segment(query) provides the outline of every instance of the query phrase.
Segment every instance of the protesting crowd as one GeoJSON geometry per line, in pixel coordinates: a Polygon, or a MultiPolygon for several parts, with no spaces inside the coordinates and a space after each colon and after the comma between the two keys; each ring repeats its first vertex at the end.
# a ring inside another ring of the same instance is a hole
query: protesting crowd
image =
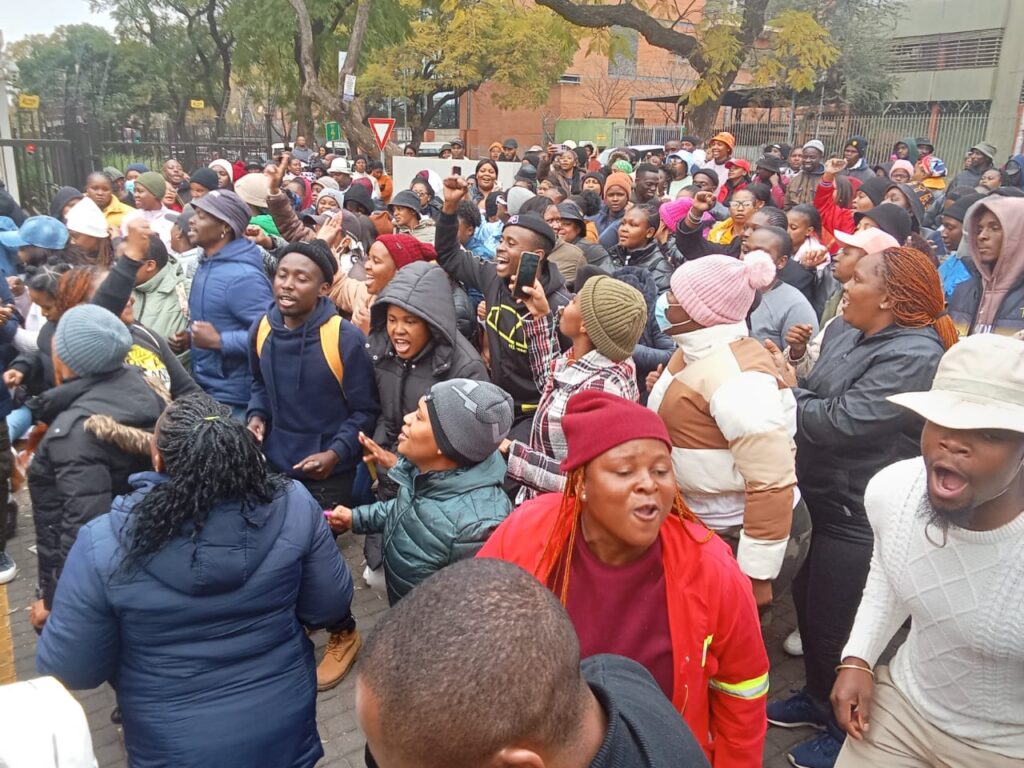
{"type": "MultiPolygon", "coordinates": [[[[770,144],[754,162],[736,156],[736,139],[723,131],[708,140],[686,135],[648,153],[569,142],[524,150],[509,138],[470,161],[461,138],[440,150],[466,171],[446,178],[426,169],[400,190],[380,161],[311,148],[304,137],[266,165],[219,159],[188,173],[178,161],[104,169],[55,194],[49,215],[0,219],[0,356],[0,478],[30,494],[38,560],[36,669],[75,690],[112,684],[131,766],[312,766],[322,757],[315,698],[352,673],[369,767],[760,766],[769,727],[807,729],[788,757],[798,768],[1022,765],[1024,742],[1024,155],[1003,162],[985,141],[968,148],[960,170],[949,169],[927,137],[900,140],[882,165],[868,163],[868,139],[855,135],[843,146],[770,144]],[[784,648],[805,663],[802,689],[770,692],[764,632],[778,603],[793,600],[798,624],[784,648]],[[368,634],[351,611],[356,579],[383,593],[391,607],[368,634]],[[366,569],[352,575],[336,538],[362,536],[366,569]],[[498,162],[519,162],[513,186],[500,185],[498,162]],[[319,661],[309,634],[322,629],[329,638],[319,661]]],[[[17,577],[3,540],[16,535],[17,508],[10,494],[0,517],[0,584],[17,577]]]]}

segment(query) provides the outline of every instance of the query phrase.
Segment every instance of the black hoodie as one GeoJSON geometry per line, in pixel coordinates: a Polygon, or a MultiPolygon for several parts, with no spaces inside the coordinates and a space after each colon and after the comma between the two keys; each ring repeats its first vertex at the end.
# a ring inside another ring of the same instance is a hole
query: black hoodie
{"type": "MultiPolygon", "coordinates": [[[[458,217],[441,212],[437,220],[435,242],[438,263],[449,275],[469,288],[473,288],[484,295],[486,310],[485,324],[491,361],[491,380],[511,395],[515,402],[517,418],[525,413],[530,415],[535,408],[528,408],[524,413],[523,406],[536,406],[539,399],[539,393],[532,373],[523,318],[528,312],[524,305],[515,301],[507,281],[497,275],[495,264],[474,256],[460,248],[457,236],[458,217]]],[[[571,301],[562,276],[554,265],[545,259],[542,263],[540,278],[553,313],[571,301]]],[[[569,341],[562,339],[562,347],[567,348],[569,341]]]]}

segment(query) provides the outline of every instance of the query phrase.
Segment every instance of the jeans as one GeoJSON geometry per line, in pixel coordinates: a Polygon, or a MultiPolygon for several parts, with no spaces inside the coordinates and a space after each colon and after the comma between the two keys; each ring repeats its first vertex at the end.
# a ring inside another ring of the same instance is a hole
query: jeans
{"type": "MultiPolygon", "coordinates": [[[[352,492],[357,470],[353,469],[332,475],[324,480],[315,480],[309,479],[300,481],[323,509],[331,509],[340,505],[348,507],[352,506],[352,492]]],[[[346,631],[353,631],[356,627],[356,622],[351,613],[346,618],[337,624],[327,627],[328,632],[335,634],[346,631]]]]}
{"type": "Polygon", "coordinates": [[[33,417],[31,412],[27,407],[23,406],[10,412],[6,418],[6,422],[7,430],[11,440],[17,440],[23,437],[29,430],[33,423],[33,417]]]}
{"type": "Polygon", "coordinates": [[[859,530],[846,537],[835,525],[820,525],[815,505],[808,500],[813,527],[809,552],[793,582],[792,588],[798,624],[803,646],[807,693],[816,701],[830,710],[829,697],[836,678],[835,666],[839,664],[841,652],[849,637],[869,571],[874,542],[864,539],[859,530]]]}
{"type": "Polygon", "coordinates": [[[12,453],[6,420],[0,419],[0,552],[5,551],[8,520],[13,502],[10,493],[10,482],[13,469],[14,457],[12,453]]]}

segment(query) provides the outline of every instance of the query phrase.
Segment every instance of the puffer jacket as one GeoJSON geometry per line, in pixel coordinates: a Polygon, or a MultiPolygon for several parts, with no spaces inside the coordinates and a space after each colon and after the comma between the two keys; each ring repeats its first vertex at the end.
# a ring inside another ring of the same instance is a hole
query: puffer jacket
{"type": "MultiPolygon", "coordinates": [[[[474,256],[459,247],[457,236],[458,219],[455,215],[441,213],[438,220],[436,245],[438,264],[452,277],[470,289],[475,289],[484,295],[487,311],[485,326],[491,360],[491,380],[510,394],[514,399],[517,417],[532,411],[540,397],[531,369],[523,319],[528,313],[524,305],[515,300],[506,280],[498,276],[494,263],[474,256]]],[[[556,267],[545,259],[542,263],[539,279],[544,289],[553,313],[568,304],[571,299],[562,276],[556,267]]],[[[560,339],[562,349],[567,348],[569,341],[560,339]]]]}
{"type": "Polygon", "coordinates": [[[502,487],[507,465],[497,451],[479,464],[443,472],[420,473],[404,457],[388,474],[398,487],[397,498],[352,509],[353,532],[359,534],[384,533],[384,565],[389,601],[392,605],[431,574],[456,561],[473,557],[497,527],[511,512],[512,504],[502,487]]]}
{"type": "Polygon", "coordinates": [[[202,349],[192,345],[193,376],[198,384],[216,400],[234,406],[244,406],[248,404],[252,388],[252,379],[248,362],[248,333],[252,325],[273,301],[271,286],[264,270],[262,253],[256,245],[245,239],[237,239],[229,243],[212,257],[204,254],[196,271],[189,298],[189,314],[192,322],[203,321],[210,322],[220,334],[221,349],[202,349]]]}
{"type": "Polygon", "coordinates": [[[986,266],[975,256],[965,263],[971,276],[956,287],[948,303],[948,310],[961,336],[979,333],[996,333],[1002,335],[1013,335],[1024,330],[1024,200],[993,195],[976,204],[967,214],[964,228],[970,254],[977,254],[978,219],[985,210],[991,211],[999,220],[1003,229],[1002,252],[993,266],[986,266]]]}
{"type": "MultiPolygon", "coordinates": [[[[133,292],[135,317],[137,321],[162,338],[166,339],[188,328],[188,305],[189,283],[177,263],[170,260],[163,269],[147,281],[135,287],[133,292]]],[[[187,350],[180,358],[185,363],[188,359],[189,353],[187,350]]]]}
{"type": "Polygon", "coordinates": [[[618,246],[610,252],[610,258],[615,269],[620,269],[624,267],[640,267],[651,273],[659,292],[669,291],[669,283],[672,273],[672,267],[667,256],[663,252],[662,247],[657,240],[652,240],[643,247],[632,250],[626,250],[618,246]]]}
{"type": "Polygon", "coordinates": [[[72,549],[54,607],[37,648],[36,668],[75,689],[92,688],[108,681],[115,684],[130,764],[136,768],[213,765],[270,768],[310,768],[324,755],[316,724],[316,678],[313,646],[303,627],[330,626],[348,618],[353,593],[352,580],[318,505],[300,483],[290,480],[270,502],[254,505],[224,500],[215,505],[198,535],[189,524],[138,568],[122,569],[125,525],[131,523],[133,509],[165,476],[146,471],[131,478],[133,493],[114,500],[113,509],[84,527],[72,549]],[[273,717],[252,716],[272,702],[273,717]]]}
{"type": "Polygon", "coordinates": [[[393,450],[405,415],[416,410],[419,401],[436,382],[457,378],[466,378],[487,382],[488,375],[480,355],[456,329],[456,315],[448,276],[439,266],[430,263],[416,262],[401,269],[379,295],[371,308],[371,328],[367,345],[373,365],[382,409],[374,437],[377,444],[393,450]],[[414,360],[404,361],[396,355],[387,330],[387,311],[391,304],[424,319],[433,339],[414,360]]]}
{"type": "Polygon", "coordinates": [[[914,329],[893,325],[869,337],[839,318],[829,324],[823,339],[820,357],[812,370],[793,391],[797,401],[797,476],[800,489],[814,517],[815,526],[827,526],[849,538],[870,543],[873,537],[863,506],[864,491],[870,478],[888,464],[919,455],[922,420],[910,411],[887,401],[887,395],[929,389],[944,348],[933,327],[914,329]]]}
{"type": "Polygon", "coordinates": [[[651,273],[643,268],[634,266],[621,268],[615,271],[613,276],[639,290],[644,297],[648,314],[648,319],[643,332],[632,354],[636,369],[636,373],[641,403],[646,405],[649,395],[646,385],[647,375],[657,369],[659,365],[666,365],[677,348],[675,342],[660,329],[654,314],[655,305],[660,292],[651,273]]]}
{"type": "Polygon", "coordinates": [[[572,244],[581,249],[588,265],[596,267],[607,271],[613,268],[608,252],[604,247],[597,243],[589,241],[582,236],[572,241],[572,244]]]}
{"type": "Polygon", "coordinates": [[[36,532],[40,592],[47,607],[51,606],[60,573],[81,526],[109,510],[113,497],[129,489],[128,476],[151,467],[149,436],[165,404],[145,380],[139,368],[125,366],[112,373],[70,380],[48,393],[49,412],[45,414],[50,426],[29,468],[28,479],[36,532]]]}

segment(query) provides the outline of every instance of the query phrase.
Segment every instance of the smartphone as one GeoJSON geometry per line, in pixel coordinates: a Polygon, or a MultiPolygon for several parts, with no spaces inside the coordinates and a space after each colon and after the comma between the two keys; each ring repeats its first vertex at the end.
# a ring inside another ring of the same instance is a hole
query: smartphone
{"type": "Polygon", "coordinates": [[[456,165],[452,167],[451,175],[458,176],[462,176],[462,170],[461,166],[456,165]]]}
{"type": "Polygon", "coordinates": [[[521,254],[519,267],[517,275],[513,298],[520,301],[525,300],[526,296],[523,287],[528,286],[532,287],[536,281],[539,271],[541,258],[539,253],[526,251],[521,254]]]}

